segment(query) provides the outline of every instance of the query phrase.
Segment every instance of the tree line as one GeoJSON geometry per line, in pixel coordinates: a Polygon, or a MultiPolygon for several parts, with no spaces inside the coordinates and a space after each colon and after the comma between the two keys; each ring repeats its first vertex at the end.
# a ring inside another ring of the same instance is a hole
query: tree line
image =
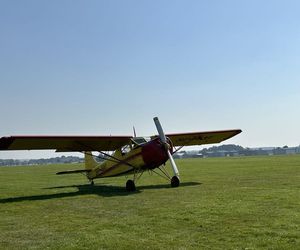
{"type": "Polygon", "coordinates": [[[83,158],[78,157],[74,156],[62,156],[60,157],[48,158],[23,160],[9,159],[0,159],[0,166],[18,166],[33,165],[37,165],[56,164],[75,163],[81,163],[83,162],[83,158]]]}

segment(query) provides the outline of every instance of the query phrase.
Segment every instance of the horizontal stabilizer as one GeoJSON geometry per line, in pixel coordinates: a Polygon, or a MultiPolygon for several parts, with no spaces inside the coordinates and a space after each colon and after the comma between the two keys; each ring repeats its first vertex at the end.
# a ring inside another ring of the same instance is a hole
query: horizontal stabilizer
{"type": "Polygon", "coordinates": [[[59,175],[68,174],[83,173],[87,173],[91,171],[89,170],[83,169],[85,170],[74,170],[64,171],[58,172],[55,174],[59,175]]]}

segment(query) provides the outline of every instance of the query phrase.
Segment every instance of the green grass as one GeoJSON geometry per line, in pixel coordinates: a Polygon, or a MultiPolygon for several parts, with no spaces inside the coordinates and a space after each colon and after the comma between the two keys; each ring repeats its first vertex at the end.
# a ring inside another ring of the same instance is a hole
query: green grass
{"type": "Polygon", "coordinates": [[[0,249],[300,249],[300,156],[220,158],[179,160],[177,164],[181,173],[182,185],[178,188],[169,188],[169,183],[160,177],[145,174],[138,183],[138,192],[128,193],[124,190],[125,177],[102,179],[98,179],[92,189],[83,175],[72,175],[58,176],[53,173],[57,171],[82,168],[82,165],[58,165],[23,167],[0,167],[0,249]]]}

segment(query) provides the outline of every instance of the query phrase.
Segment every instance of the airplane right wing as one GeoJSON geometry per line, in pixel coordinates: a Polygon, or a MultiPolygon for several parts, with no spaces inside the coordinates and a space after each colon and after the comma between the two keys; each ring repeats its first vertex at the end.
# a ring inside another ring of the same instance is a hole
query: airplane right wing
{"type": "Polygon", "coordinates": [[[173,144],[173,146],[184,146],[201,145],[206,144],[219,143],[232,137],[242,132],[242,130],[238,129],[234,130],[213,131],[205,132],[196,132],[190,133],[170,134],[166,134],[167,137],[169,137],[173,144]]]}
{"type": "MultiPolygon", "coordinates": [[[[166,135],[172,142],[174,147],[175,146],[188,146],[201,145],[206,144],[219,143],[232,137],[242,132],[242,130],[238,129],[234,129],[236,130],[224,130],[218,131],[198,132],[186,133],[170,134],[166,134],[166,135]]],[[[158,137],[156,136],[152,136],[152,138],[158,137]]]]}

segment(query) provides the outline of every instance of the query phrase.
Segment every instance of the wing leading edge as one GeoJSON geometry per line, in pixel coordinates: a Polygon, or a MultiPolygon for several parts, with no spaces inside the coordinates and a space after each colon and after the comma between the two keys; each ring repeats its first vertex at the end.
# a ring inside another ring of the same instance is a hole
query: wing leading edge
{"type": "Polygon", "coordinates": [[[85,151],[112,151],[125,145],[129,142],[132,136],[13,136],[9,137],[4,137],[0,138],[0,150],[44,150],[53,149],[60,152],[85,151]]]}

